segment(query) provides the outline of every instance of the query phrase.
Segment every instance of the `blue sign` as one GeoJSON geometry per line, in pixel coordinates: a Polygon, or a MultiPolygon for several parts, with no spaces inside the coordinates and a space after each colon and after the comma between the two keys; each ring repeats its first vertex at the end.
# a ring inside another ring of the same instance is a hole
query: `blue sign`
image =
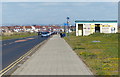
{"type": "Polygon", "coordinates": [[[69,25],[67,24],[69,23],[64,23],[65,26],[69,25]]]}

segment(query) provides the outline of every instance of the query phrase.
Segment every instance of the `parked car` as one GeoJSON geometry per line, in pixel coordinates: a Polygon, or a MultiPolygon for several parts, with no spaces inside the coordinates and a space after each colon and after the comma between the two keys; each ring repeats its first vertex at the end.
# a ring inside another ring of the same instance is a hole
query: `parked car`
{"type": "Polygon", "coordinates": [[[50,36],[50,33],[48,32],[41,32],[41,37],[46,37],[50,36]]]}

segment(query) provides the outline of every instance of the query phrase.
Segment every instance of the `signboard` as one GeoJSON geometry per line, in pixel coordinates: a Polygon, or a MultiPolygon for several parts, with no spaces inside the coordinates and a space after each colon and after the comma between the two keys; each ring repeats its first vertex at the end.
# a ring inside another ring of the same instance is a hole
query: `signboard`
{"type": "Polygon", "coordinates": [[[67,26],[68,24],[69,23],[64,23],[64,26],[67,26]]]}
{"type": "Polygon", "coordinates": [[[102,33],[110,33],[110,27],[102,27],[102,33]]]}
{"type": "Polygon", "coordinates": [[[91,25],[89,24],[85,24],[84,31],[84,35],[89,35],[91,32],[91,25]]]}

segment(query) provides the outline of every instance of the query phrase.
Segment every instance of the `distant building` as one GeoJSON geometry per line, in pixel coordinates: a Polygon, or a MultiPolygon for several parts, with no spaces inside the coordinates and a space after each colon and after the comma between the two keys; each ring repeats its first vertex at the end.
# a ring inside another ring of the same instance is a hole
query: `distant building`
{"type": "Polygon", "coordinates": [[[38,25],[34,26],[35,28],[35,30],[33,31],[38,32],[40,31],[42,27],[38,25]]]}
{"type": "Polygon", "coordinates": [[[14,32],[14,26],[7,26],[9,30],[9,31],[14,32]]]}
{"type": "Polygon", "coordinates": [[[59,26],[42,26],[38,25],[32,26],[21,26],[17,25],[15,26],[1,26],[0,28],[0,32],[5,33],[18,32],[37,32],[41,31],[39,32],[48,31],[50,32],[55,31],[60,31],[61,27],[59,26]]]}
{"type": "Polygon", "coordinates": [[[17,25],[12,27],[14,27],[13,31],[14,29],[14,32],[22,32],[23,30],[23,26],[19,26],[17,25]]]}
{"type": "Polygon", "coordinates": [[[2,26],[0,27],[1,31],[1,32],[8,33],[10,32],[8,27],[6,26],[2,26]]]}
{"type": "Polygon", "coordinates": [[[33,32],[33,30],[31,26],[26,26],[24,27],[25,31],[26,32],[33,32]]]}
{"type": "Polygon", "coordinates": [[[104,20],[100,21],[96,20],[91,21],[89,20],[90,21],[82,20],[77,20],[76,22],[75,20],[76,30],[76,36],[86,36],[92,34],[96,32],[103,33],[114,33],[118,32],[118,26],[117,21],[113,20],[114,21],[108,20],[102,21],[104,20]]]}

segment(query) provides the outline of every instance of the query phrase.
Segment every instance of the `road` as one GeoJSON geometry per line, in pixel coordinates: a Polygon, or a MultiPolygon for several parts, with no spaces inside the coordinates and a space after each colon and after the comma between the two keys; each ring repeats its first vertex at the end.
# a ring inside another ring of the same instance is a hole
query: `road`
{"type": "Polygon", "coordinates": [[[44,40],[45,40],[49,37],[47,37],[33,36],[32,37],[28,37],[24,38],[14,39],[1,41],[2,43],[2,69],[3,69],[14,61],[27,52],[35,46],[44,40]]]}

